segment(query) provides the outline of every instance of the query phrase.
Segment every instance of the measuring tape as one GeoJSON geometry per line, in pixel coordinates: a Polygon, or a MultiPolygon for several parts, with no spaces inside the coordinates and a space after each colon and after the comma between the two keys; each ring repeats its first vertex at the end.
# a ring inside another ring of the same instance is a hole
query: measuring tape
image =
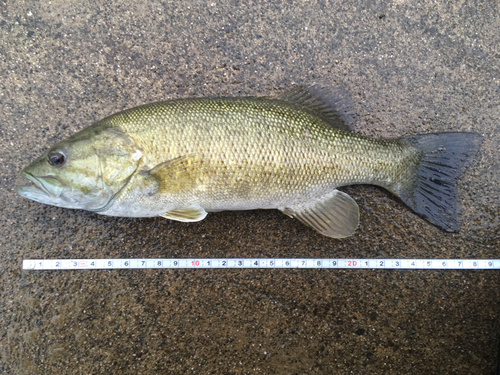
{"type": "Polygon", "coordinates": [[[450,269],[469,270],[500,269],[500,259],[485,259],[481,260],[469,259],[296,259],[289,259],[257,258],[250,259],[226,258],[206,258],[202,259],[53,259],[23,260],[23,270],[82,270],[105,269],[195,269],[200,268],[207,269],[234,268],[273,269],[293,269],[297,268],[310,269],[435,269],[450,269]]]}

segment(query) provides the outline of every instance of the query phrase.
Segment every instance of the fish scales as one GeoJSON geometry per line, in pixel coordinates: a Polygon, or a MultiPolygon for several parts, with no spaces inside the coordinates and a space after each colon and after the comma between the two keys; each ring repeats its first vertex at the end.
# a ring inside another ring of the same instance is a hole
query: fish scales
{"type": "Polygon", "coordinates": [[[405,183],[400,177],[406,175],[411,176],[419,157],[418,150],[403,144],[398,140],[376,140],[344,132],[334,128],[324,120],[291,103],[276,100],[219,98],[213,99],[202,98],[155,103],[124,111],[95,125],[102,127],[116,126],[136,141],[147,159],[149,168],[182,155],[199,155],[203,166],[196,178],[196,191],[184,192],[184,197],[178,197],[180,203],[190,204],[194,193],[206,210],[276,208],[294,201],[320,197],[336,187],[354,184],[369,183],[393,188],[393,182],[405,183]]]}

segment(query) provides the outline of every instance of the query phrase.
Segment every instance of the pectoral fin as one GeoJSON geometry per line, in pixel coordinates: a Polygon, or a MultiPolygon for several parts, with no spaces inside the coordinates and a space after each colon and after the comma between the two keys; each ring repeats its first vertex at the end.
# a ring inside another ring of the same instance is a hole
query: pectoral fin
{"type": "Polygon", "coordinates": [[[203,220],[206,217],[207,213],[203,208],[198,205],[192,205],[192,206],[180,209],[171,210],[161,215],[162,217],[173,220],[184,222],[194,222],[203,220]]]}
{"type": "Polygon", "coordinates": [[[318,200],[307,203],[301,203],[294,206],[284,208],[280,210],[287,215],[297,219],[324,235],[335,238],[343,238],[352,235],[355,231],[359,222],[359,211],[357,203],[351,197],[344,193],[337,190],[334,191],[318,200]]]}
{"type": "Polygon", "coordinates": [[[201,160],[197,155],[186,155],[167,161],[156,166],[148,172],[149,174],[158,180],[160,184],[160,187],[158,193],[162,194],[163,193],[173,194],[179,192],[191,190],[196,187],[197,175],[199,177],[202,165],[201,160]]]}

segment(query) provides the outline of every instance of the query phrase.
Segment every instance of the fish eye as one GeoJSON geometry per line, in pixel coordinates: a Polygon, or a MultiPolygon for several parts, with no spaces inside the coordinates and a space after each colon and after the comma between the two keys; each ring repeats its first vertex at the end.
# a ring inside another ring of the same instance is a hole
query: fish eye
{"type": "Polygon", "coordinates": [[[48,156],[48,163],[54,166],[60,166],[64,164],[66,160],[66,157],[63,153],[59,151],[57,151],[50,153],[48,156]]]}

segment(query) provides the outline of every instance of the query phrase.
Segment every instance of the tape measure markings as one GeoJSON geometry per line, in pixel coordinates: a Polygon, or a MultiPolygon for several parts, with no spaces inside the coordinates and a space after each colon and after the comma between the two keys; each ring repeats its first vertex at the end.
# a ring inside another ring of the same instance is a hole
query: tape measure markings
{"type": "Polygon", "coordinates": [[[500,269],[500,259],[346,259],[299,259],[247,258],[243,259],[233,258],[167,259],[51,259],[23,260],[23,270],[76,270],[93,269],[195,269],[199,268],[208,269],[230,268],[255,269],[271,268],[290,269],[298,268],[311,269],[465,269],[483,269],[500,269]]]}

